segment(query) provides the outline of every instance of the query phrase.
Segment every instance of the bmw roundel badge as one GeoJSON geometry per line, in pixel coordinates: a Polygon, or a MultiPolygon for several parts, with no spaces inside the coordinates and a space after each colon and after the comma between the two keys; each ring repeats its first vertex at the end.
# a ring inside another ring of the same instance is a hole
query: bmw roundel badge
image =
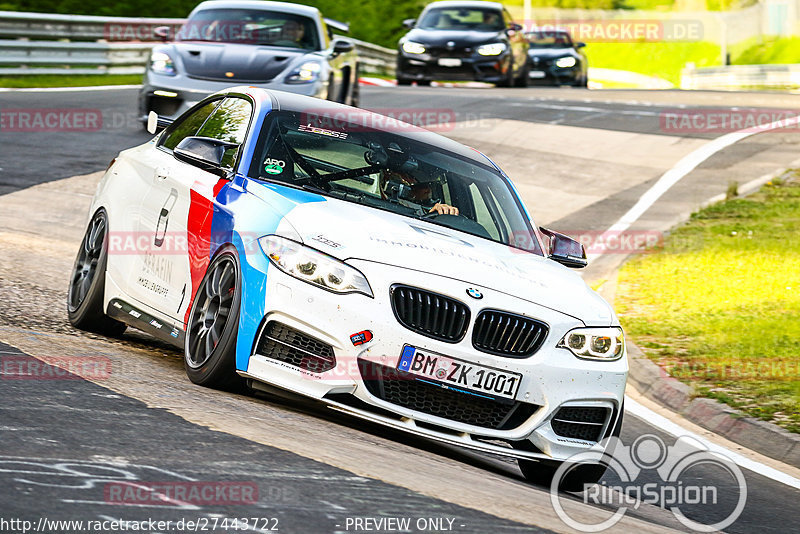
{"type": "Polygon", "coordinates": [[[482,292],[477,289],[473,288],[469,288],[465,291],[469,296],[475,299],[479,299],[483,298],[483,296],[482,292]]]}

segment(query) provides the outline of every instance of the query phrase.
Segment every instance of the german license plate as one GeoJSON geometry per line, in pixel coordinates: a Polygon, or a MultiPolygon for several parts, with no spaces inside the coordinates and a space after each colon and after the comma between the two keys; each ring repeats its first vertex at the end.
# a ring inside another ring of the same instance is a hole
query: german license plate
{"type": "Polygon", "coordinates": [[[545,77],[545,73],[546,72],[542,71],[531,70],[529,73],[529,77],[532,78],[543,78],[545,77]]]}
{"type": "Polygon", "coordinates": [[[433,352],[406,345],[404,347],[397,365],[397,370],[411,374],[419,380],[430,382],[445,388],[488,398],[497,398],[514,399],[520,384],[522,375],[518,373],[509,372],[453,358],[433,352]]]}
{"type": "Polygon", "coordinates": [[[462,60],[458,58],[441,58],[437,60],[439,66],[448,67],[460,67],[462,64],[462,60]]]}

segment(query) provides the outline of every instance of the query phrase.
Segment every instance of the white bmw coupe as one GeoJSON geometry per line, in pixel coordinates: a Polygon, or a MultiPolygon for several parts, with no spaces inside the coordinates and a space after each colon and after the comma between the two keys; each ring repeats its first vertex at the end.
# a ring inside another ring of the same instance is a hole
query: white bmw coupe
{"type": "MultiPolygon", "coordinates": [[[[188,377],[197,384],[222,388],[245,380],[253,388],[279,388],[320,400],[348,414],[428,438],[518,459],[525,476],[547,484],[561,462],[619,432],[628,366],[623,332],[612,308],[571,269],[587,265],[583,246],[562,234],[537,228],[508,177],[483,154],[439,135],[355,108],[298,95],[240,86],[214,94],[191,108],[147,143],[118,154],[98,187],[69,288],[68,314],[76,327],[114,335],[131,325],[182,348],[188,377]]],[[[605,468],[586,465],[570,479],[578,485],[599,479],[605,468]]]]}

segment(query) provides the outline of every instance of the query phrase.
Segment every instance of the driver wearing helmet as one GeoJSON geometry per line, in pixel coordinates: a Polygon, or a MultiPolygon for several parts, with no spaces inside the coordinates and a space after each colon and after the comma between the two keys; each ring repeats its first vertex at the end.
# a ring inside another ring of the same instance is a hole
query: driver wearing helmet
{"type": "Polygon", "coordinates": [[[408,174],[394,171],[389,169],[383,169],[380,174],[380,186],[381,194],[384,199],[391,199],[396,200],[402,204],[404,200],[418,205],[428,209],[428,213],[435,212],[440,215],[459,215],[459,211],[457,207],[442,203],[433,200],[432,195],[432,190],[429,184],[423,183],[408,174]],[[392,191],[393,187],[403,189],[403,191],[396,190],[392,191]]]}

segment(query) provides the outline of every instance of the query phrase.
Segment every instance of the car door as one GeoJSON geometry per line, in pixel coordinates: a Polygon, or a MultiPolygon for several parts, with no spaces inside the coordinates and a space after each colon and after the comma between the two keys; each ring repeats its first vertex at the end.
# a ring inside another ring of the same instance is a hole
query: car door
{"type": "Polygon", "coordinates": [[[126,195],[130,209],[136,213],[130,229],[136,247],[135,254],[126,254],[127,265],[124,273],[125,291],[135,302],[130,303],[135,306],[145,306],[148,312],[156,311],[169,315],[168,311],[176,306],[183,288],[173,279],[171,255],[180,254],[175,237],[181,232],[181,220],[173,216],[188,200],[188,190],[178,187],[169,177],[175,174],[181,164],[172,156],[172,150],[182,139],[195,133],[222,100],[218,100],[197,107],[183,115],[165,130],[143,156],[131,160],[135,179],[130,182],[126,195]]]}
{"type": "MultiPolygon", "coordinates": [[[[211,234],[213,217],[217,204],[216,200],[221,188],[227,184],[229,179],[205,172],[187,165],[182,174],[175,178],[190,189],[190,202],[186,216],[188,255],[175,256],[177,269],[186,288],[186,296],[178,310],[179,328],[184,329],[193,299],[201,283],[210,260],[212,242],[215,238],[211,234]]],[[[245,98],[229,96],[225,98],[197,132],[197,136],[215,139],[237,145],[227,150],[221,164],[231,178],[238,161],[240,148],[244,145],[252,117],[253,104],[245,98]]]]}
{"type": "Polygon", "coordinates": [[[347,89],[347,81],[344,76],[343,69],[347,62],[346,54],[342,54],[335,51],[335,47],[336,43],[339,39],[333,36],[332,32],[327,31],[327,27],[323,21],[323,26],[326,30],[323,40],[325,48],[326,61],[330,69],[328,93],[327,100],[346,102],[346,95],[342,95],[347,89]]]}
{"type": "MultiPolygon", "coordinates": [[[[178,160],[170,153],[173,163],[162,183],[161,191],[151,202],[150,227],[155,222],[154,244],[161,241],[172,248],[165,251],[162,268],[170,278],[169,285],[174,291],[171,296],[160,301],[165,308],[164,313],[175,319],[175,326],[182,330],[193,298],[204,276],[209,262],[212,237],[211,233],[215,199],[221,188],[228,183],[228,179],[178,160]],[[158,202],[165,198],[163,205],[158,202]],[[179,199],[173,203],[174,196],[179,199]]],[[[231,174],[237,161],[239,147],[243,144],[252,114],[252,105],[248,100],[238,97],[227,97],[220,101],[192,135],[224,141],[238,145],[226,151],[221,165],[231,174]]],[[[176,145],[172,139],[166,139],[164,150],[172,150],[176,145]]]]}
{"type": "Polygon", "coordinates": [[[334,40],[329,48],[327,62],[330,67],[331,73],[330,84],[328,94],[328,99],[334,101],[345,103],[348,89],[348,81],[345,77],[344,72],[344,67],[347,62],[347,58],[345,54],[338,53],[334,51],[334,46],[338,40],[334,40]]]}

